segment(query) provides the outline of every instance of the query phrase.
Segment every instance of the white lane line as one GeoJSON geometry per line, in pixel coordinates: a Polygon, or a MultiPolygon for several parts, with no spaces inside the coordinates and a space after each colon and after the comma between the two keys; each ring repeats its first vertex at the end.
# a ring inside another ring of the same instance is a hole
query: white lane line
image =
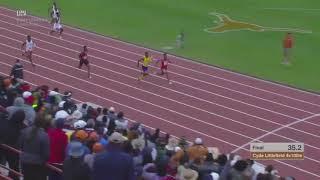
{"type": "MultiPolygon", "coordinates": [[[[205,73],[192,69],[184,67],[174,64],[171,65],[176,66],[177,66],[184,69],[198,73],[209,76],[226,81],[237,84],[243,86],[249,87],[254,89],[269,93],[279,96],[294,100],[312,105],[319,107],[320,107],[320,105],[303,100],[302,100],[284,95],[283,94],[279,94],[274,92],[262,89],[252,86],[238,82],[220,77],[213,75],[205,73]]],[[[140,57],[141,55],[134,52],[129,51],[111,46],[107,45],[94,41],[84,38],[70,34],[66,32],[64,34],[72,36],[78,38],[88,41],[108,47],[116,49],[121,51],[125,51],[129,53],[134,54],[140,57]]],[[[45,28],[49,30],[51,29],[37,24],[33,24],[33,25],[44,28],[45,28]]],[[[95,50],[102,53],[109,54],[111,53],[108,53],[97,49],[93,49],[95,50]]],[[[10,16],[5,15],[0,13],[0,15],[8,17],[13,19],[17,19],[10,16]]],[[[175,73],[174,74],[180,75],[182,74],[175,73]]],[[[228,71],[226,72],[230,72],[232,71],[228,71]]],[[[189,78],[191,77],[185,76],[189,78]]],[[[125,59],[127,58],[122,57],[125,59]]],[[[131,59],[128,60],[132,61],[131,59]]],[[[7,22],[8,24],[7,20],[5,23],[7,22]]],[[[112,55],[114,55],[114,54],[110,54],[112,55]]],[[[241,75],[243,74],[238,74],[241,75]]],[[[306,91],[301,91],[304,92],[306,91]]],[[[318,94],[313,94],[316,95],[318,94]]],[[[70,40],[69,42],[71,42],[70,40]]],[[[249,75],[248,77],[250,77],[249,75]]],[[[267,82],[269,82],[268,80],[267,82]]],[[[320,96],[319,94],[318,96],[320,96]]]]}
{"type": "MultiPolygon", "coordinates": [[[[265,99],[252,95],[238,91],[228,88],[212,83],[209,83],[205,81],[200,80],[173,72],[170,73],[187,78],[204,83],[210,85],[218,87],[232,91],[238,93],[248,96],[275,104],[289,108],[297,110],[311,114],[315,114],[312,112],[311,112],[297,108],[287,105],[276,102],[269,100],[265,99]]],[[[23,27],[17,26],[13,24],[0,20],[1,23],[1,21],[8,24],[21,28],[35,32],[43,35],[48,36],[48,34],[42,33],[41,32],[30,29],[23,27]]],[[[120,65],[120,66],[132,69],[136,71],[138,71],[137,69],[131,68],[127,66],[112,62],[95,56],[91,56],[93,57],[100,60],[109,62],[115,64],[120,65]]],[[[134,60],[126,58],[121,56],[110,54],[111,55],[137,63],[134,60]]],[[[65,49],[67,49],[71,51],[75,51],[74,50],[51,43],[50,44],[61,47],[65,49]]],[[[80,44],[69,41],[63,40],[64,41],[69,42],[71,43],[82,47],[82,45],[80,44]]],[[[187,85],[176,81],[171,81],[187,86],[187,85]]],[[[196,88],[189,85],[189,86],[190,87],[199,90],[199,88],[196,88]]],[[[12,32],[16,32],[8,29],[4,28],[5,29],[12,32]]],[[[162,79],[166,79],[161,77],[155,76],[156,77],[162,79]]],[[[55,37],[50,36],[50,37],[58,39],[59,38],[55,37]]],[[[102,52],[105,53],[107,52],[102,52]]]]}
{"type": "MultiPolygon", "coordinates": [[[[119,82],[94,73],[92,73],[92,74],[104,79],[127,86],[131,88],[132,88],[157,96],[161,98],[164,98],[168,100],[173,101],[180,104],[205,112],[212,115],[227,119],[236,123],[262,131],[266,132],[266,130],[241,122],[232,119],[218,114],[201,109],[187,104],[176,101],[170,98],[164,97],[157,94],[152,93],[148,91],[131,86],[124,83],[119,82]]],[[[201,99],[199,99],[206,102],[223,107],[236,112],[244,114],[248,116],[249,116],[260,119],[267,122],[282,126],[284,124],[282,124],[275,122],[256,116],[240,111],[227,107],[201,99]]],[[[38,49],[41,49],[48,52],[53,53],[78,62],[78,60],[74,59],[74,58],[45,49],[38,47],[38,49]]],[[[311,133],[306,132],[299,129],[294,128],[290,127],[292,129],[299,132],[310,135],[315,137],[320,138],[320,136],[315,135],[311,133]]],[[[75,67],[61,63],[58,62],[44,57],[41,57],[46,59],[49,61],[60,64],[64,66],[67,66],[71,68],[76,69],[75,67]]],[[[4,44],[0,43],[0,44],[13,49],[19,50],[20,49],[4,44]]],[[[13,40],[14,41],[19,42],[18,40],[0,35],[2,37],[13,40]]],[[[177,93],[179,93],[183,95],[187,95],[186,94],[176,91],[172,90],[177,93]]],[[[282,137],[287,139],[287,137],[281,135],[277,135],[282,137]]],[[[132,77],[128,76],[126,77],[128,77],[136,80],[137,79],[132,77]]],[[[169,88],[162,87],[162,88],[170,90],[169,88]]],[[[114,71],[111,71],[119,74],[122,74],[114,71]]],[[[109,69],[103,69],[106,70],[110,71],[109,69]]],[[[191,96],[193,98],[197,98],[192,96],[191,96]]],[[[293,119],[297,119],[299,118],[295,118],[293,119]]],[[[98,67],[100,66],[95,66],[98,67]]],[[[81,70],[84,71],[86,70],[81,70]]],[[[292,140],[294,139],[289,139],[292,140]]]]}

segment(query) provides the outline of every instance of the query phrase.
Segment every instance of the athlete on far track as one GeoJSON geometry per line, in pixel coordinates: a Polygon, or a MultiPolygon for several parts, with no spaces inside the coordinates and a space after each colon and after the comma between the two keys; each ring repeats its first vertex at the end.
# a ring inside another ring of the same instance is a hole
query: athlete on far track
{"type": "Polygon", "coordinates": [[[160,73],[157,74],[162,75],[166,74],[167,79],[169,83],[169,84],[173,84],[172,83],[169,78],[168,71],[168,64],[172,62],[167,58],[167,53],[164,53],[163,56],[163,58],[157,61],[157,65],[160,61],[161,65],[160,68],[160,73]]]}
{"type": "Polygon", "coordinates": [[[138,68],[141,62],[142,64],[141,74],[138,78],[139,81],[146,77],[146,76],[150,74],[149,73],[148,69],[151,62],[152,64],[152,60],[153,62],[151,55],[150,57],[148,52],[145,52],[144,58],[143,56],[140,60],[139,58],[137,66],[138,68]]]}
{"type": "Polygon", "coordinates": [[[56,19],[53,21],[55,21],[53,27],[53,28],[50,32],[51,35],[55,32],[59,34],[60,39],[62,39],[62,36],[63,28],[60,22],[60,19],[59,14],[56,19]]]}
{"type": "Polygon", "coordinates": [[[22,52],[23,50],[22,56],[24,56],[29,60],[33,67],[35,67],[35,63],[34,65],[32,58],[32,53],[34,49],[36,46],[36,45],[33,41],[30,35],[27,35],[27,37],[26,41],[23,42],[21,48],[22,52]]]}
{"type": "Polygon", "coordinates": [[[87,46],[83,46],[83,50],[79,55],[79,60],[80,60],[78,68],[81,69],[82,69],[83,64],[85,64],[86,67],[87,65],[88,73],[88,78],[91,78],[90,69],[90,65],[88,59],[88,53],[87,55],[88,51],[87,46]]]}
{"type": "Polygon", "coordinates": [[[53,24],[54,23],[56,18],[60,15],[60,12],[56,4],[56,2],[53,2],[52,8],[49,8],[51,19],[51,24],[53,24]]]}

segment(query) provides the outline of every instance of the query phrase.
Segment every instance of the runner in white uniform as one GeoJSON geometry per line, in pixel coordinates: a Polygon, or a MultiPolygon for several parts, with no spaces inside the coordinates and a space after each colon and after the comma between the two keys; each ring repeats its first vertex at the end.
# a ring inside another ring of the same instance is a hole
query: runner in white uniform
{"type": "Polygon", "coordinates": [[[24,47],[25,48],[24,52],[22,54],[24,57],[25,55],[27,59],[31,62],[32,66],[35,66],[32,60],[32,54],[33,50],[36,46],[36,45],[31,38],[30,34],[29,36],[28,34],[27,39],[24,43],[23,41],[21,49],[23,52],[24,47]]]}
{"type": "Polygon", "coordinates": [[[62,25],[61,26],[59,15],[55,20],[53,27],[54,28],[50,31],[50,35],[51,34],[55,32],[59,33],[60,38],[62,38],[62,34],[63,30],[62,25]]]}

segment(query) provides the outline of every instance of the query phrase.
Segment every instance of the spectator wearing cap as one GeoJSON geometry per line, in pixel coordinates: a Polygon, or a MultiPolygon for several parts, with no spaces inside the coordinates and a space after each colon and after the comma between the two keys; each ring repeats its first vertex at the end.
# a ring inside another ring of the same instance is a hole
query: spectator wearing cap
{"type": "Polygon", "coordinates": [[[67,152],[69,157],[64,161],[63,166],[63,175],[62,175],[64,180],[90,180],[90,176],[91,172],[89,166],[84,162],[82,157],[84,156],[85,152],[85,150],[83,146],[80,142],[72,142],[69,144],[69,148],[67,152]]]}
{"type": "Polygon", "coordinates": [[[20,160],[22,165],[22,171],[24,175],[24,180],[46,180],[46,171],[45,164],[49,158],[50,152],[49,138],[48,135],[42,127],[42,122],[43,116],[39,114],[35,120],[35,121],[33,126],[27,128],[22,130],[21,136],[19,141],[22,152],[20,156],[20,160]]]}
{"type": "Polygon", "coordinates": [[[115,121],[117,131],[118,130],[123,130],[121,131],[128,129],[128,119],[127,121],[124,117],[124,113],[123,112],[119,112],[117,115],[117,117],[115,121]]]}
{"type": "Polygon", "coordinates": [[[54,97],[55,103],[58,104],[62,101],[62,97],[60,93],[59,94],[59,89],[58,88],[54,88],[53,90],[49,92],[49,96],[54,97]]]}
{"type": "Polygon", "coordinates": [[[86,146],[86,142],[89,136],[88,133],[83,130],[76,130],[73,134],[71,138],[71,140],[69,144],[67,145],[66,152],[66,158],[70,157],[68,156],[68,152],[69,152],[71,147],[71,143],[76,142],[77,142],[81,143],[85,152],[84,151],[84,155],[88,154],[90,153],[90,149],[86,146]]]}
{"type": "Polygon", "coordinates": [[[202,160],[206,157],[208,153],[208,149],[204,146],[201,138],[196,138],[194,142],[194,145],[190,147],[187,149],[187,153],[189,157],[189,160],[192,161],[198,158],[202,159],[202,160]]]}
{"type": "Polygon", "coordinates": [[[122,151],[122,144],[127,140],[120,133],[116,132],[113,132],[109,138],[109,143],[107,147],[107,151],[96,156],[93,167],[93,180],[105,180],[107,176],[109,180],[131,180],[135,179],[134,172],[134,166],[132,157],[122,151]]]}
{"type": "Polygon", "coordinates": [[[86,145],[87,145],[87,146],[91,151],[92,152],[93,147],[95,143],[99,142],[100,138],[100,137],[97,133],[96,131],[92,131],[90,132],[89,133],[89,134],[86,145]]]}
{"type": "Polygon", "coordinates": [[[24,79],[23,70],[23,66],[20,61],[21,60],[17,59],[11,70],[10,76],[16,79],[24,79]]]}
{"type": "Polygon", "coordinates": [[[187,165],[180,165],[178,168],[177,179],[182,180],[197,180],[198,176],[199,176],[197,171],[194,170],[190,168],[190,166],[186,164],[187,165]]]}
{"type": "Polygon", "coordinates": [[[70,116],[66,110],[64,109],[65,105],[65,101],[61,101],[58,106],[59,108],[59,112],[58,110],[55,114],[55,119],[65,119],[65,120],[70,116]]]}
{"type": "Polygon", "coordinates": [[[92,171],[93,168],[94,160],[97,154],[99,154],[103,152],[104,152],[105,148],[104,147],[101,143],[96,142],[92,147],[92,153],[90,154],[88,154],[84,156],[84,162],[89,166],[92,171]]]}
{"type": "Polygon", "coordinates": [[[84,130],[87,125],[87,123],[85,121],[81,120],[76,120],[78,121],[74,122],[73,127],[75,130],[84,130]]]}
{"type": "Polygon", "coordinates": [[[36,115],[36,113],[34,109],[30,106],[26,105],[24,99],[22,97],[19,97],[15,98],[13,106],[10,106],[6,108],[9,114],[9,120],[15,111],[16,112],[18,110],[23,110],[25,113],[26,118],[24,123],[28,126],[32,125],[35,119],[36,115]]]}
{"type": "Polygon", "coordinates": [[[23,97],[25,101],[25,105],[26,104],[30,106],[32,106],[32,105],[34,101],[34,98],[31,92],[27,91],[25,91],[24,93],[23,91],[22,97],[23,97]]]}

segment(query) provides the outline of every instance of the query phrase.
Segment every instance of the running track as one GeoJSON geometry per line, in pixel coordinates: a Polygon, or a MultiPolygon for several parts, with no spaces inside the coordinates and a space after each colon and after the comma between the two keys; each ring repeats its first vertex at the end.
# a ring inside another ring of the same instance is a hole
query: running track
{"type": "MultiPolygon", "coordinates": [[[[243,156],[248,156],[249,143],[253,141],[262,142],[305,142],[305,159],[301,161],[264,161],[259,163],[268,164],[274,164],[279,170],[281,175],[292,175],[301,180],[315,180],[320,178],[320,96],[315,94],[239,74],[225,70],[173,56],[169,56],[173,63],[170,67],[170,74],[173,84],[168,84],[165,78],[160,76],[147,77],[145,81],[137,82],[137,77],[141,71],[136,66],[136,62],[146,50],[146,48],[66,26],[63,39],[48,34],[50,27],[48,23],[32,17],[34,24],[20,25],[16,18],[16,12],[0,6],[0,74],[8,74],[16,58],[21,58],[20,46],[28,33],[32,36],[38,47],[34,53],[34,60],[37,66],[33,72],[30,64],[24,60],[25,68],[25,80],[36,86],[45,84],[51,87],[58,87],[62,90],[72,90],[75,98],[80,102],[92,102],[104,107],[114,106],[118,110],[124,111],[128,119],[141,122],[149,127],[157,127],[162,130],[178,137],[184,135],[190,140],[200,136],[207,146],[217,146],[223,152],[235,152],[243,156]],[[86,69],[80,70],[76,68],[78,64],[77,56],[83,45],[88,45],[92,72],[92,79],[87,79],[86,69]]],[[[161,53],[148,49],[155,58],[161,58],[161,53]]]]}

